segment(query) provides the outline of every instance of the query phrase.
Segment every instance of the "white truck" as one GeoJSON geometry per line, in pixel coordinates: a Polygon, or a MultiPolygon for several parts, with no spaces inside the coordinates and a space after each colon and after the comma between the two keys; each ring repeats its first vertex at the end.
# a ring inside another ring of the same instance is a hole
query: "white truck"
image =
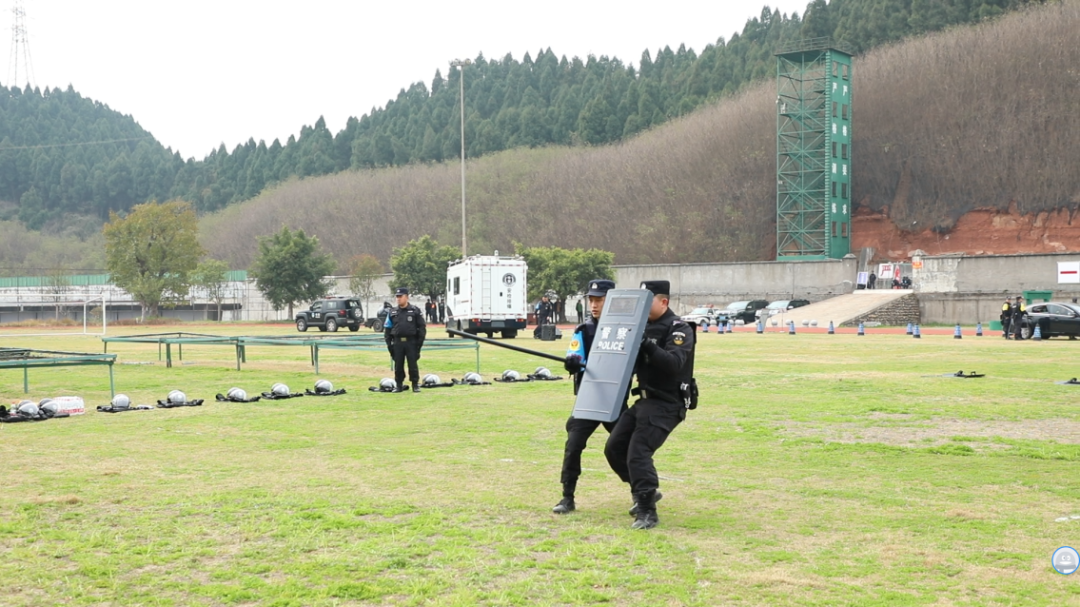
{"type": "Polygon", "coordinates": [[[474,334],[485,334],[490,338],[497,332],[504,338],[515,338],[518,332],[526,327],[528,314],[527,289],[527,265],[523,258],[516,256],[499,256],[497,250],[493,256],[475,255],[449,263],[447,274],[446,304],[447,308],[447,328],[474,334]]]}

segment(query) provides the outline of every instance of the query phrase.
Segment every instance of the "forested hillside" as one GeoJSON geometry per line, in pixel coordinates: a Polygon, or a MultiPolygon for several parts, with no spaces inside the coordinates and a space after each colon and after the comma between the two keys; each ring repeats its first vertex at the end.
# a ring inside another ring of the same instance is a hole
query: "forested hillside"
{"type": "MultiPolygon", "coordinates": [[[[853,78],[853,195],[856,205],[879,210],[890,206],[890,216],[904,227],[932,226],[945,237],[956,218],[974,207],[1007,208],[1012,202],[1023,213],[1080,207],[1080,173],[1074,166],[1080,154],[1080,124],[1076,91],[1080,89],[1080,47],[1075,42],[1080,26],[1080,1],[1069,0],[972,27],[959,28],[868,52],[856,59],[853,78]]],[[[615,252],[616,263],[772,260],[775,235],[775,83],[771,80],[615,145],[524,148],[494,154],[468,162],[467,197],[470,252],[509,251],[515,242],[530,246],[598,247],[615,252]]],[[[354,255],[368,253],[385,260],[393,248],[426,233],[448,245],[460,242],[460,177],[456,162],[351,172],[287,183],[249,201],[203,218],[203,245],[236,268],[247,267],[255,251],[255,239],[289,225],[317,235],[342,266],[354,255]]]]}
{"type": "MultiPolygon", "coordinates": [[[[202,160],[183,159],[162,146],[133,120],[71,90],[0,88],[0,220],[17,219],[32,229],[62,230],[83,216],[104,220],[110,210],[124,211],[145,200],[179,198],[191,201],[203,214],[255,196],[268,186],[291,178],[324,175],[346,170],[437,162],[458,157],[460,144],[458,112],[459,70],[444,75],[437,70],[430,84],[412,83],[384,106],[349,121],[342,131],[332,135],[321,118],[284,143],[248,142],[229,151],[223,146],[202,160]]],[[[642,53],[634,67],[615,57],[565,58],[548,49],[518,59],[477,57],[465,70],[466,147],[469,158],[520,147],[599,145],[619,141],[689,112],[775,73],[773,51],[782,41],[829,35],[859,51],[908,36],[995,16],[1025,4],[1022,0],[813,0],[802,17],[765,9],[740,32],[696,52],[683,46],[642,53]]]]}

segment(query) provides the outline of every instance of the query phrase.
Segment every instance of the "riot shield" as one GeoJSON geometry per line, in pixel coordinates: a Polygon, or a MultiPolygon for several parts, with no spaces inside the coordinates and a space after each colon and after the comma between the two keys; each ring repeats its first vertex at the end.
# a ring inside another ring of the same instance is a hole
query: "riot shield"
{"type": "Polygon", "coordinates": [[[633,373],[634,366],[640,347],[653,297],[650,291],[643,289],[613,289],[608,291],[591,349],[587,354],[587,362],[572,413],[575,418],[609,422],[617,420],[633,373]]]}

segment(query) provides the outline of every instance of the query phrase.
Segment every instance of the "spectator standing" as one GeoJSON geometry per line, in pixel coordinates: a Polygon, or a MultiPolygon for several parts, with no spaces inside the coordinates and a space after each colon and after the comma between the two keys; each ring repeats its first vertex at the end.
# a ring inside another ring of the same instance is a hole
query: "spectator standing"
{"type": "Polygon", "coordinates": [[[584,323],[583,310],[583,302],[579,299],[576,305],[577,323],[580,325],[584,323]]]}
{"type": "Polygon", "coordinates": [[[868,278],[867,289],[874,289],[877,278],[875,273],[871,272],[868,278]]]}

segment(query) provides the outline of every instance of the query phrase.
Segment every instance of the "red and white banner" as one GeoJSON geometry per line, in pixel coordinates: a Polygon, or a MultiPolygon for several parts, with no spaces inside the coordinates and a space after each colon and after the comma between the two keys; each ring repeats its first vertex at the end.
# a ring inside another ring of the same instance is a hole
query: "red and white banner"
{"type": "Polygon", "coordinates": [[[1074,262],[1058,262],[1058,284],[1075,283],[1080,283],[1080,261],[1074,262]]]}

